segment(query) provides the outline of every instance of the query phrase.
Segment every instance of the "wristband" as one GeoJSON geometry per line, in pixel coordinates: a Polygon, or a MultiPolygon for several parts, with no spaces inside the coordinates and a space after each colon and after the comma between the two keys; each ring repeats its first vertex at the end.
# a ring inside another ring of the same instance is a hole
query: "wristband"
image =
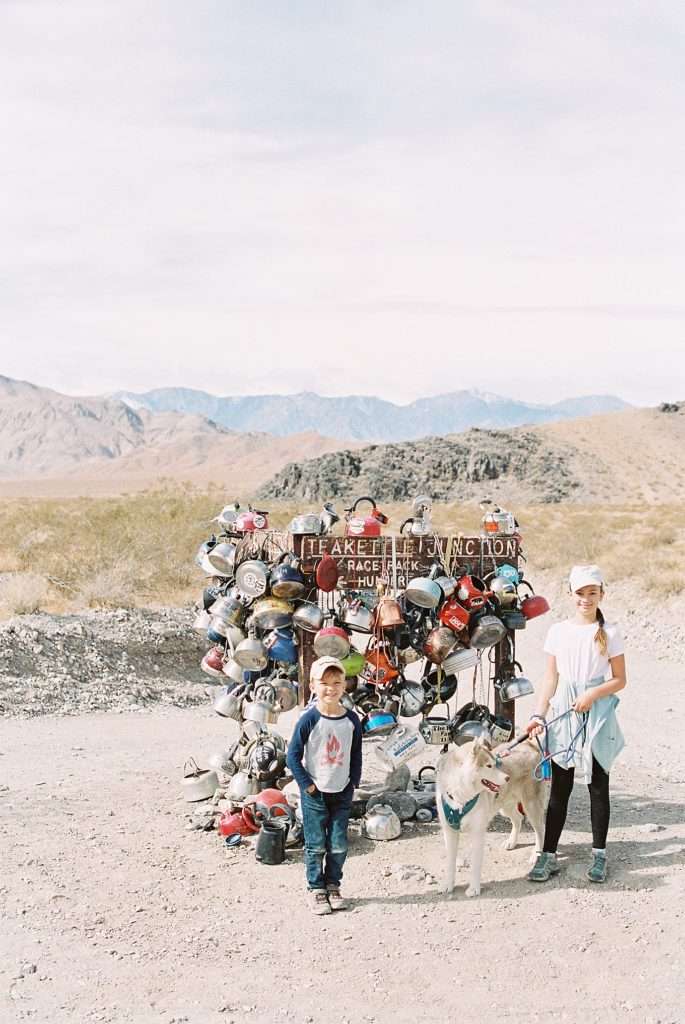
{"type": "Polygon", "coordinates": [[[546,721],[545,717],[537,714],[532,714],[529,719],[529,722],[537,721],[544,725],[546,721]]]}

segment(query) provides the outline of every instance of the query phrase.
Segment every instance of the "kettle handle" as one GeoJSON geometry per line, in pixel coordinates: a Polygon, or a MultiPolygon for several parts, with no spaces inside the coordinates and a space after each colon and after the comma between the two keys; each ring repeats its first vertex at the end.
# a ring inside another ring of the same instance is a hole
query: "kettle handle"
{"type": "Polygon", "coordinates": [[[407,524],[413,524],[415,520],[414,517],[409,517],[404,520],[400,527],[400,535],[404,535],[404,529],[407,524]]]}
{"type": "Polygon", "coordinates": [[[422,781],[422,777],[425,771],[432,771],[434,776],[434,781],[437,777],[437,770],[436,766],[432,765],[424,765],[419,771],[417,776],[419,781],[422,781]]]}
{"type": "Polygon", "coordinates": [[[355,500],[353,504],[350,508],[345,510],[349,512],[355,512],[359,503],[362,502],[369,502],[372,506],[373,509],[376,509],[376,502],[372,497],[368,496],[362,496],[355,500]]]}

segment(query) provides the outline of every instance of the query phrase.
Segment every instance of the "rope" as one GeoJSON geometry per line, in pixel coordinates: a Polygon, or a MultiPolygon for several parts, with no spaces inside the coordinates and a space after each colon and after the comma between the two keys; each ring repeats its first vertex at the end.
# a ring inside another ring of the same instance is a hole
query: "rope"
{"type": "Polygon", "coordinates": [[[565,754],[566,767],[575,755],[576,746],[581,735],[585,733],[588,716],[587,712],[575,712],[573,708],[569,709],[544,724],[544,748],[538,736],[535,737],[542,756],[533,771],[533,777],[538,781],[548,780],[551,776],[551,761],[560,755],[565,754]],[[577,714],[581,720],[581,724],[567,747],[550,753],[549,749],[548,734],[549,726],[572,713],[577,714]]]}

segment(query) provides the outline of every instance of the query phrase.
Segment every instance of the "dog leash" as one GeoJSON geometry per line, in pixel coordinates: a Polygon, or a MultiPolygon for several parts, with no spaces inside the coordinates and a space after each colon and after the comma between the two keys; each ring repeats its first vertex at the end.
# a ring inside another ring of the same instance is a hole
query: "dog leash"
{"type": "Polygon", "coordinates": [[[582,734],[584,742],[584,735],[587,725],[588,716],[587,712],[578,713],[571,708],[544,724],[544,733],[545,737],[544,748],[538,736],[535,737],[542,757],[533,770],[533,777],[538,781],[549,780],[551,776],[551,763],[554,758],[564,755],[565,764],[567,769],[570,761],[574,758],[578,741],[582,734]],[[580,726],[572,738],[568,746],[553,752],[549,753],[548,732],[549,726],[572,713],[577,714],[581,720],[580,726]]]}

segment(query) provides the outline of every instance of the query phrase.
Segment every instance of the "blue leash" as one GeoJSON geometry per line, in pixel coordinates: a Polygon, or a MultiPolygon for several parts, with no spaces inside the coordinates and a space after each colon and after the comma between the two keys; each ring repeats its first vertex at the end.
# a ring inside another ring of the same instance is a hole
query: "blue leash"
{"type": "Polygon", "coordinates": [[[535,767],[532,776],[538,781],[549,780],[551,776],[551,762],[554,758],[565,754],[566,767],[575,755],[576,746],[580,737],[586,732],[588,713],[574,712],[573,707],[569,709],[548,722],[544,722],[544,748],[538,736],[535,737],[542,757],[535,767]],[[549,752],[548,733],[549,726],[572,713],[578,714],[581,720],[581,724],[567,747],[551,753],[549,752]]]}

